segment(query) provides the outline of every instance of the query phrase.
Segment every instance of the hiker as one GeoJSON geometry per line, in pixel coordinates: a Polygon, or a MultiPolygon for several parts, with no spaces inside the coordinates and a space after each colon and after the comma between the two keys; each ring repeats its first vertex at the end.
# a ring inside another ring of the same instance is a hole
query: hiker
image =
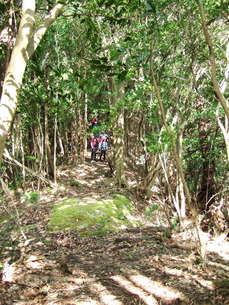
{"type": "Polygon", "coordinates": [[[101,143],[100,148],[101,149],[100,156],[100,161],[102,161],[102,156],[104,161],[106,160],[106,153],[108,149],[108,145],[106,137],[101,143]]]}
{"type": "Polygon", "coordinates": [[[96,154],[98,145],[97,140],[94,136],[92,136],[90,141],[91,153],[91,162],[95,162],[96,160],[96,154]]]}
{"type": "Polygon", "coordinates": [[[107,135],[109,134],[104,133],[103,135],[103,139],[106,139],[108,141],[109,136],[107,135]]]}
{"type": "Polygon", "coordinates": [[[100,134],[98,140],[98,147],[100,151],[101,149],[101,143],[102,143],[104,139],[103,140],[103,136],[104,135],[100,134]]]}
{"type": "Polygon", "coordinates": [[[91,124],[92,128],[98,124],[98,118],[97,117],[93,117],[91,120],[91,121],[92,126],[91,124]]]}

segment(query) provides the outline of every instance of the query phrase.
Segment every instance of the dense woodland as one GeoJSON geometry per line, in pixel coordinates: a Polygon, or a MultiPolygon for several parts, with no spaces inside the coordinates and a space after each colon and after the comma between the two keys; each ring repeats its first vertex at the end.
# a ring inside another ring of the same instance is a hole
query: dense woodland
{"type": "MultiPolygon", "coordinates": [[[[21,206],[25,200],[38,206],[41,194],[46,190],[57,190],[61,182],[61,170],[83,168],[84,163],[98,171],[99,164],[90,164],[89,140],[92,134],[109,133],[109,149],[107,162],[103,164],[104,174],[111,179],[110,187],[132,199],[135,203],[135,209],[141,213],[144,209],[159,210],[166,223],[166,237],[170,238],[174,229],[183,231],[190,220],[197,235],[196,248],[204,267],[207,265],[205,237],[215,238],[223,236],[223,242],[228,243],[229,205],[229,106],[228,97],[229,59],[228,0],[169,0],[165,1],[127,0],[53,1],[27,0],[1,0],[0,7],[0,166],[1,227],[3,231],[1,241],[8,236],[14,240],[14,252],[22,253],[12,236],[12,231],[7,231],[5,219],[9,215],[20,229],[20,239],[28,240],[22,230],[23,216],[28,206],[21,206]],[[91,120],[98,117],[98,125],[92,129],[91,120]]],[[[161,304],[228,304],[228,297],[201,303],[183,299],[181,303],[162,302],[161,304]]],[[[115,302],[98,304],[160,304],[146,299],[140,303],[135,302],[115,302]]],[[[7,249],[0,257],[4,271],[4,260],[12,251],[7,249]]],[[[55,303],[35,303],[17,303],[22,304],[53,304],[55,303]]],[[[11,263],[19,257],[11,256],[11,263]]],[[[54,304],[84,304],[80,303],[60,303],[54,304]]]]}

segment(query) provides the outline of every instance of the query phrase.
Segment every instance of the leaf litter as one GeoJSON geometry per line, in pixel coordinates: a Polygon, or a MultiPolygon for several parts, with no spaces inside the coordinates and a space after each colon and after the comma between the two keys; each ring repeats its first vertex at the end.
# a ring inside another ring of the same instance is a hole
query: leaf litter
{"type": "MultiPolygon", "coordinates": [[[[112,183],[101,183],[101,174],[106,172],[108,166],[104,163],[94,163],[93,169],[86,163],[74,169],[66,167],[59,173],[62,185],[56,192],[43,194],[38,204],[30,206],[20,212],[21,227],[25,228],[26,241],[19,231],[9,231],[13,226],[12,219],[0,224],[3,238],[0,237],[2,274],[0,290],[0,305],[7,305],[17,304],[22,305],[40,304],[44,305],[59,304],[71,305],[75,304],[124,305],[144,304],[148,305],[183,304],[224,305],[229,304],[229,251],[227,238],[218,243],[217,247],[210,243],[206,266],[203,266],[196,247],[180,247],[184,242],[193,243],[191,230],[187,232],[173,232],[172,238],[167,238],[165,232],[158,227],[145,221],[145,226],[138,228],[126,228],[118,232],[112,232],[99,236],[82,237],[79,230],[65,230],[57,232],[47,232],[47,225],[50,219],[53,204],[71,196],[83,197],[97,194],[106,198],[111,194],[118,191],[112,183]],[[96,169],[100,171],[100,176],[97,181],[96,169]],[[87,179],[88,175],[94,179],[87,179]]],[[[137,217],[141,218],[140,213],[137,217]]]]}

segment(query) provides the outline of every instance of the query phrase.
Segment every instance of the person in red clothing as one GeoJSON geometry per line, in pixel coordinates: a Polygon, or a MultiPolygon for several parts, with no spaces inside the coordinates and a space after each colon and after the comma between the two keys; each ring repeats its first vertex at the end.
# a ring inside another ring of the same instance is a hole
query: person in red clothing
{"type": "Polygon", "coordinates": [[[90,141],[91,153],[91,162],[95,162],[96,160],[96,154],[98,146],[98,143],[94,136],[92,136],[90,141]]]}
{"type": "Polygon", "coordinates": [[[98,121],[97,117],[93,117],[91,121],[92,127],[93,129],[93,126],[97,125],[98,121]]]}

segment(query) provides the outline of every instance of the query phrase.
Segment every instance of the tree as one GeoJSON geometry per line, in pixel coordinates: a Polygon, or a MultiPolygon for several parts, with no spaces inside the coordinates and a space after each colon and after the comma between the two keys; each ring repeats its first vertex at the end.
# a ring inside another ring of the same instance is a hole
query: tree
{"type": "MultiPolygon", "coordinates": [[[[20,94],[19,105],[20,117],[18,121],[23,128],[23,138],[21,142],[25,147],[24,152],[30,159],[30,166],[37,167],[31,160],[39,156],[39,168],[44,169],[44,136],[44,106],[47,105],[46,143],[50,141],[49,161],[51,166],[55,150],[56,133],[61,146],[62,157],[60,162],[68,160],[79,161],[78,156],[84,147],[85,139],[91,130],[86,131],[88,118],[95,112],[99,114],[101,121],[118,123],[109,125],[113,132],[115,145],[112,159],[118,184],[124,186],[126,170],[130,164],[139,169],[138,175],[142,179],[135,179],[135,185],[147,199],[154,195],[152,190],[159,187],[161,191],[158,197],[174,214],[174,207],[180,219],[184,217],[191,211],[186,204],[191,199],[196,204],[198,209],[204,210],[212,196],[223,189],[225,185],[225,159],[223,138],[215,121],[215,97],[209,74],[208,51],[205,39],[201,32],[201,26],[197,2],[183,1],[146,1],[146,3],[135,1],[103,1],[73,1],[52,29],[46,35],[32,59],[26,66],[27,70],[25,86],[20,94]],[[150,58],[152,58],[152,75],[150,79],[150,58]],[[151,57],[149,44],[152,40],[153,47],[151,57]],[[127,145],[134,139],[136,144],[132,147],[127,145]],[[187,183],[186,197],[184,190],[185,186],[181,179],[187,183]],[[157,90],[153,90],[152,79],[157,90]],[[72,138],[75,145],[69,145],[72,138]],[[139,162],[141,156],[144,163],[139,162]]],[[[220,41],[219,26],[223,36],[225,32],[221,19],[217,24],[217,32],[209,13],[208,30],[214,38],[214,49],[218,45],[224,49],[220,41]]],[[[218,48],[215,55],[217,78],[221,81],[225,59],[218,48]]],[[[222,107],[219,108],[218,121],[226,124],[222,107]]],[[[15,157],[21,157],[22,149],[18,149],[19,153],[15,157]]],[[[100,126],[99,132],[103,130],[104,126],[100,126]]],[[[48,165],[44,170],[47,174],[48,165]]]]}
{"type": "MultiPolygon", "coordinates": [[[[201,17],[202,27],[209,51],[209,58],[211,66],[211,75],[213,87],[218,100],[223,109],[225,113],[225,127],[223,124],[220,119],[218,115],[217,116],[217,120],[224,136],[226,145],[228,161],[229,163],[229,105],[223,93],[224,93],[225,88],[224,87],[219,85],[219,82],[217,78],[217,68],[214,49],[212,39],[207,26],[207,22],[205,14],[205,12],[203,4],[201,0],[198,0],[198,3],[201,17]]],[[[226,71],[225,76],[225,81],[226,81],[228,77],[228,73],[226,71]]],[[[227,66],[227,68],[225,70],[229,68],[227,66]]],[[[228,55],[227,58],[228,60],[228,55]]]]}
{"type": "Polygon", "coordinates": [[[0,130],[5,131],[0,134],[0,163],[1,165],[3,152],[5,146],[6,136],[4,133],[9,131],[14,118],[21,86],[27,63],[33,54],[47,30],[56,19],[64,6],[62,3],[56,3],[50,11],[50,12],[40,23],[36,30],[35,28],[35,10],[36,0],[23,0],[22,5],[22,15],[20,25],[8,68],[7,69],[4,81],[2,94],[0,108],[1,117],[0,118],[0,130]]]}

